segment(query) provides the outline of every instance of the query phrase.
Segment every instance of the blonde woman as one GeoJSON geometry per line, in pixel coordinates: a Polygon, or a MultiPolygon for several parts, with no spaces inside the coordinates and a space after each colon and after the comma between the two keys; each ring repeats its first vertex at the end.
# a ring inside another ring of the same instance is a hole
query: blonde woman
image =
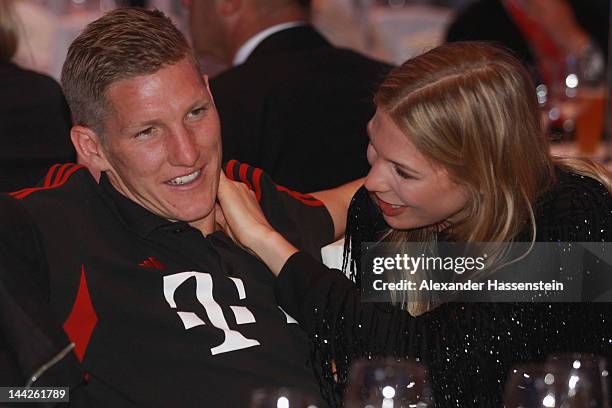
{"type": "MultiPolygon", "coordinates": [[[[370,142],[367,153],[371,168],[363,187],[355,194],[348,215],[348,234],[352,247],[352,258],[358,260],[361,241],[422,242],[425,246],[440,241],[472,242],[553,241],[574,242],[593,241],[612,241],[612,204],[610,176],[604,169],[586,161],[551,158],[541,127],[533,86],[523,66],[504,50],[478,43],[446,44],[408,61],[390,73],[374,97],[378,110],[369,124],[370,142]]],[[[359,356],[386,355],[417,358],[428,364],[437,407],[499,407],[508,369],[518,362],[540,360],[552,352],[589,351],[612,357],[612,311],[607,303],[458,303],[426,304],[425,308],[411,310],[409,301],[395,304],[361,303],[358,287],[339,271],[331,270],[296,249],[270,227],[246,186],[223,179],[218,197],[233,236],[262,259],[278,277],[275,285],[278,303],[304,327],[314,341],[315,366],[324,380],[323,386],[332,405],[340,405],[350,361],[359,356]],[[330,362],[335,361],[335,380],[330,362]]],[[[343,204],[332,191],[317,195],[326,205],[337,227],[344,222],[343,204]]]]}

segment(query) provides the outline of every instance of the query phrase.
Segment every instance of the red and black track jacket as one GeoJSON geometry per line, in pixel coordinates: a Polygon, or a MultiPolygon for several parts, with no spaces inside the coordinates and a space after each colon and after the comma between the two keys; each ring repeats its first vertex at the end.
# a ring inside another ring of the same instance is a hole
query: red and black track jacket
{"type": "MultiPolygon", "coordinates": [[[[85,168],[72,164],[53,166],[41,186],[12,193],[21,203],[0,206],[6,217],[29,218],[37,231],[15,243],[15,232],[5,228],[0,231],[0,248],[6,249],[0,260],[0,290],[9,282],[19,262],[30,274],[18,278],[40,286],[39,306],[62,326],[64,333],[36,322],[56,344],[55,350],[63,346],[67,336],[76,345],[69,359],[78,359],[88,381],[84,389],[91,406],[239,406],[247,406],[254,387],[292,385],[318,395],[318,387],[309,362],[309,345],[307,337],[294,320],[277,306],[274,296],[274,277],[261,262],[243,250],[220,231],[205,236],[184,222],[168,222],[118,193],[103,174],[98,185],[85,168]]],[[[271,224],[299,248],[318,257],[320,247],[333,239],[332,219],[322,203],[307,195],[298,194],[277,186],[261,171],[234,161],[228,164],[227,172],[230,177],[244,181],[253,188],[271,224]]],[[[0,360],[13,374],[13,385],[23,382],[36,363],[20,364],[27,352],[8,343],[9,356],[21,362],[18,366],[0,360]]],[[[10,292],[8,297],[22,303],[19,293],[10,292]]],[[[69,377],[80,370],[72,364],[69,377]]]]}

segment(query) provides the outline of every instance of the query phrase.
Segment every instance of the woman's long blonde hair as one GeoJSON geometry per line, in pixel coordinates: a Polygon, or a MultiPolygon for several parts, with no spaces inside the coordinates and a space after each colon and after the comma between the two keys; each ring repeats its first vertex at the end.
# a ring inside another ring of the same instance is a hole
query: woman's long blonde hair
{"type": "MultiPolygon", "coordinates": [[[[459,42],[442,45],[408,61],[391,71],[380,87],[374,99],[377,108],[387,113],[420,152],[434,164],[446,169],[451,179],[465,189],[468,195],[465,211],[466,217],[445,231],[446,240],[462,242],[511,242],[526,228],[531,227],[533,241],[535,237],[534,203],[539,194],[549,189],[555,181],[555,165],[596,178],[612,189],[609,174],[593,163],[576,159],[552,159],[541,124],[541,119],[534,86],[525,68],[509,52],[491,45],[475,42],[459,42]]],[[[431,242],[435,233],[431,227],[405,231],[391,231],[387,239],[396,242],[431,242]]]]}

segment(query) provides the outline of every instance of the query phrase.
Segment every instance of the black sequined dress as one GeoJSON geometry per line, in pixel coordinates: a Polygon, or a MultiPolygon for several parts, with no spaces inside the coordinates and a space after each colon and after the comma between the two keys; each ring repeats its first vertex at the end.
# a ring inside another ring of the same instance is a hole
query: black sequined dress
{"type": "MultiPolygon", "coordinates": [[[[436,407],[472,407],[493,408],[502,406],[503,390],[509,369],[517,363],[542,360],[552,353],[574,351],[592,352],[604,356],[612,365],[612,303],[447,303],[417,317],[385,303],[362,303],[356,285],[338,270],[330,270],[304,253],[297,253],[288,260],[277,280],[276,294],[280,305],[299,322],[312,338],[314,367],[318,372],[324,394],[332,406],[340,406],[350,364],[354,358],[366,356],[392,356],[418,359],[429,367],[436,407]],[[332,371],[333,360],[337,371],[335,381],[332,371]]],[[[590,178],[558,171],[558,179],[553,188],[540,197],[535,208],[537,231],[536,240],[542,242],[558,241],[569,242],[612,241],[612,197],[603,185],[590,178]]],[[[385,226],[364,190],[360,190],[354,198],[349,211],[349,227],[352,231],[353,249],[360,242],[373,241],[385,226]]]]}

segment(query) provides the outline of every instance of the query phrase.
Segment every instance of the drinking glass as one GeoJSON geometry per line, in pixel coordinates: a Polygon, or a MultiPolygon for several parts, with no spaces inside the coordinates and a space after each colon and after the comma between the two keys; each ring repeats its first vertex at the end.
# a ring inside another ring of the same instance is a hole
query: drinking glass
{"type": "Polygon", "coordinates": [[[345,407],[350,408],[422,408],[433,407],[431,390],[429,385],[427,369],[423,364],[410,360],[380,359],[365,359],[356,361],[351,367],[345,400],[345,407]]]}
{"type": "Polygon", "coordinates": [[[610,396],[608,388],[609,376],[605,360],[601,357],[590,353],[568,353],[551,355],[546,361],[546,366],[549,370],[553,370],[558,374],[557,378],[560,386],[558,392],[559,407],[564,408],[610,408],[610,396]]]}
{"type": "Polygon", "coordinates": [[[556,373],[552,370],[546,369],[544,365],[538,364],[526,364],[517,366],[511,369],[505,388],[504,403],[504,408],[559,408],[557,397],[558,382],[556,373]]]}
{"type": "Polygon", "coordinates": [[[288,387],[280,387],[278,388],[260,388],[255,390],[252,394],[250,408],[316,408],[321,406],[317,398],[305,391],[299,389],[288,387]]]}
{"type": "Polygon", "coordinates": [[[578,148],[581,153],[588,154],[594,154],[601,140],[604,129],[604,116],[606,97],[604,85],[596,87],[578,87],[575,99],[578,108],[575,123],[576,123],[575,136],[578,148]]]}
{"type": "Polygon", "coordinates": [[[575,354],[563,354],[550,356],[544,364],[528,364],[516,366],[511,371],[506,386],[504,398],[504,408],[609,408],[609,394],[607,390],[608,373],[606,369],[604,360],[590,354],[575,354]]]}

